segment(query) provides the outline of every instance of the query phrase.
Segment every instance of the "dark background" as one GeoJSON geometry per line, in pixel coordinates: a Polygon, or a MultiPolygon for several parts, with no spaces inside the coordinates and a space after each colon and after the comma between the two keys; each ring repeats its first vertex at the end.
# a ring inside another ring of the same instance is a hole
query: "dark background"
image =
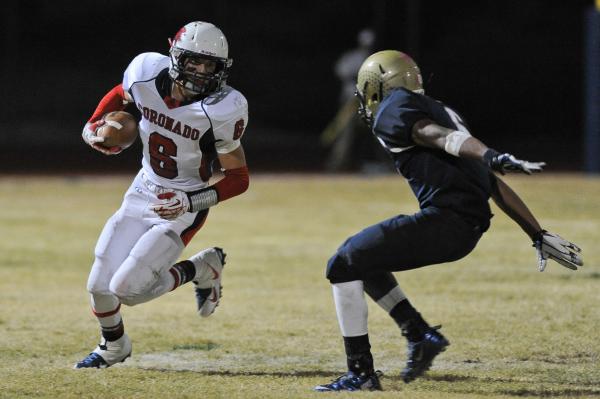
{"type": "Polygon", "coordinates": [[[117,157],[108,158],[89,149],[81,140],[80,131],[102,96],[121,80],[123,71],[134,56],[146,51],[168,52],[168,40],[183,24],[195,20],[209,21],[220,27],[227,36],[234,64],[229,82],[249,99],[250,123],[243,140],[250,169],[284,171],[321,170],[328,152],[319,145],[319,136],[336,111],[340,85],[333,72],[333,63],[345,51],[356,45],[356,32],[369,25],[377,32],[376,50],[392,48],[409,52],[421,67],[428,94],[457,109],[469,123],[472,133],[490,146],[526,159],[548,161],[550,170],[578,170],[582,168],[584,10],[593,4],[592,0],[452,1],[416,0],[330,1],[254,1],[232,0],[194,1],[119,1],[115,0],[77,1],[6,0],[0,5],[2,37],[2,87],[0,125],[0,172],[68,172],[136,170],[140,160],[139,143],[117,157]]]}

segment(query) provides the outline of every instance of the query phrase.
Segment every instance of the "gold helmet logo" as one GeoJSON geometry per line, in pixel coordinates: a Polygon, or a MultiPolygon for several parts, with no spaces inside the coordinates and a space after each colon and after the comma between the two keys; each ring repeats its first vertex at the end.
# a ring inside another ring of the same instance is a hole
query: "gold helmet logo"
{"type": "Polygon", "coordinates": [[[358,73],[357,82],[357,90],[356,94],[360,102],[358,113],[370,126],[380,104],[392,91],[398,88],[404,88],[419,93],[424,94],[422,78],[419,68],[411,57],[399,51],[391,50],[385,50],[373,54],[364,61],[358,73]]]}

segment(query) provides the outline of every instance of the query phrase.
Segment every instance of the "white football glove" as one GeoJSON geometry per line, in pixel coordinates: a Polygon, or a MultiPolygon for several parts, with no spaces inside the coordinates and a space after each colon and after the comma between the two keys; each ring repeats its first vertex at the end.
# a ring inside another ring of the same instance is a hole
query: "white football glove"
{"type": "Polygon", "coordinates": [[[167,220],[173,220],[189,211],[189,200],[187,195],[184,191],[171,189],[165,189],[156,196],[161,201],[151,205],[150,209],[156,213],[160,217],[167,220]]]}
{"type": "Polygon", "coordinates": [[[580,255],[581,249],[573,243],[566,240],[555,234],[542,230],[535,237],[533,246],[536,248],[538,263],[538,268],[540,272],[543,272],[546,267],[547,259],[552,259],[554,260],[563,266],[573,270],[578,270],[578,267],[583,266],[583,260],[580,255]]]}
{"type": "Polygon", "coordinates": [[[94,149],[106,155],[116,155],[122,151],[122,147],[115,146],[108,148],[98,144],[104,142],[104,138],[97,136],[97,130],[101,127],[107,122],[102,119],[95,122],[87,122],[83,129],[82,133],[82,137],[84,141],[94,149]]]}

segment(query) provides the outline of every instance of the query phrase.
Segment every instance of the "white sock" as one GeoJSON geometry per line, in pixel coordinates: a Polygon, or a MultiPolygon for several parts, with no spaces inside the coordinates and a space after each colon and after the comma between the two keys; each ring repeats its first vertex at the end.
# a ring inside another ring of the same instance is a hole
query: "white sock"
{"type": "Polygon", "coordinates": [[[349,282],[332,284],[335,305],[341,332],[344,337],[350,337],[361,336],[367,334],[367,327],[368,309],[364,294],[363,282],[359,280],[349,282]]]}
{"type": "Polygon", "coordinates": [[[406,299],[405,295],[399,286],[395,286],[385,295],[376,302],[382,308],[388,313],[394,308],[397,304],[406,299]]]}
{"type": "Polygon", "coordinates": [[[90,294],[93,314],[97,317],[101,327],[109,328],[118,325],[122,319],[119,311],[120,305],[118,298],[110,293],[109,295],[103,294],[90,294]]]}

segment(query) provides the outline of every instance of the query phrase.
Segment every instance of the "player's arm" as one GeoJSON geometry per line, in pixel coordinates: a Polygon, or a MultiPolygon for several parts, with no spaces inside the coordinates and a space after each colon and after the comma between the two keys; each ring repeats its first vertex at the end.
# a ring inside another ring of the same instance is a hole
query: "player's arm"
{"type": "Polygon", "coordinates": [[[534,241],[537,235],[542,229],[535,217],[517,194],[502,180],[495,175],[491,175],[492,183],[492,190],[491,197],[498,207],[520,226],[527,235],[534,241]]]}
{"type": "Polygon", "coordinates": [[[132,99],[128,92],[124,91],[122,84],[119,84],[114,87],[102,98],[88,122],[95,122],[99,120],[107,113],[115,111],[120,111],[124,110],[128,103],[132,102],[132,99]]]}
{"type": "Polygon", "coordinates": [[[218,153],[218,157],[223,171],[224,177],[212,185],[195,192],[188,192],[187,195],[190,206],[188,212],[196,212],[210,207],[235,196],[242,194],[249,188],[249,175],[244,152],[241,143],[236,149],[228,153],[218,153]]]}
{"type": "Polygon", "coordinates": [[[417,145],[444,150],[450,154],[459,157],[475,159],[485,163],[493,170],[502,174],[509,172],[520,172],[530,174],[536,172],[540,172],[545,164],[544,162],[532,162],[516,159],[513,155],[506,153],[501,153],[488,147],[478,139],[470,135],[467,131],[450,129],[439,125],[428,119],[422,119],[414,124],[412,130],[412,139],[417,145]]]}
{"type": "Polygon", "coordinates": [[[555,234],[542,229],[542,228],[532,213],[521,199],[507,184],[495,175],[490,174],[492,181],[492,198],[499,208],[518,224],[531,239],[536,250],[539,270],[542,271],[546,268],[547,259],[551,259],[568,268],[574,270],[583,265],[583,261],[580,255],[581,249],[576,245],[555,234]]]}
{"type": "Polygon", "coordinates": [[[123,110],[132,100],[131,96],[123,90],[122,84],[119,84],[109,91],[100,101],[94,112],[85,125],[82,132],[82,137],[84,141],[94,149],[107,155],[113,155],[119,153],[122,149],[119,147],[115,147],[107,148],[100,145],[104,140],[104,139],[96,135],[97,129],[104,124],[103,116],[110,112],[123,110]]]}

